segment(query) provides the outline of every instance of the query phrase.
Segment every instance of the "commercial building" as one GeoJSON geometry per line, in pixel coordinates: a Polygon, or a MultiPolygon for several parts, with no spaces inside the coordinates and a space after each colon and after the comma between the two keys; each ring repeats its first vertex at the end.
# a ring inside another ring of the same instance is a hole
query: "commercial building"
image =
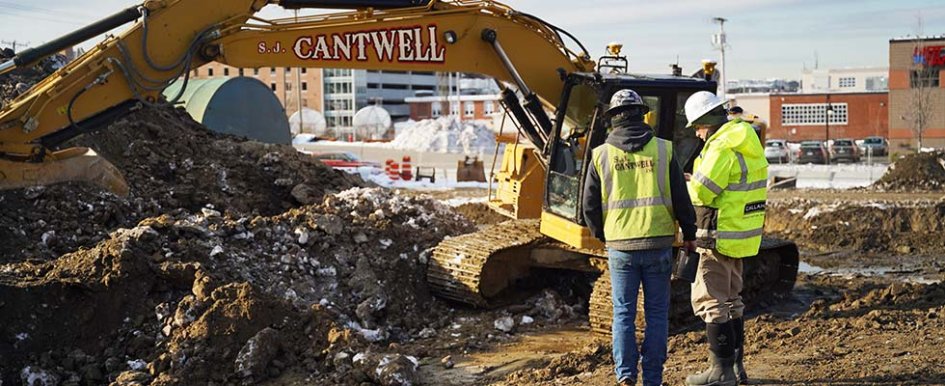
{"type": "Polygon", "coordinates": [[[891,39],[889,43],[889,138],[892,151],[914,149],[918,146],[920,132],[917,128],[922,127],[921,133],[922,147],[945,148],[945,85],[940,80],[945,69],[945,36],[891,39]]]}
{"type": "Polygon", "coordinates": [[[820,140],[843,138],[861,139],[870,136],[887,136],[889,127],[889,94],[885,92],[862,92],[856,93],[788,94],[770,94],[770,115],[768,137],[785,139],[789,141],[820,140]]]}
{"type": "Polygon", "coordinates": [[[329,127],[344,127],[351,126],[354,114],[360,109],[370,105],[378,105],[387,110],[394,122],[404,121],[410,117],[410,107],[404,99],[415,96],[418,91],[432,93],[436,90],[441,81],[435,72],[403,72],[341,69],[324,69],[325,108],[324,113],[329,127]]]}
{"type": "Polygon", "coordinates": [[[887,91],[888,85],[889,68],[880,67],[863,67],[861,68],[817,69],[810,69],[802,71],[801,84],[801,93],[809,94],[822,93],[854,93],[887,91]]]}
{"type": "Polygon", "coordinates": [[[318,111],[323,111],[322,70],[313,68],[303,68],[299,69],[279,67],[251,68],[238,68],[215,62],[212,62],[193,70],[191,76],[195,79],[206,79],[218,77],[234,77],[243,76],[256,78],[270,87],[282,104],[289,115],[299,110],[299,95],[298,88],[301,88],[301,107],[306,107],[318,111]],[[296,76],[301,76],[297,81],[296,76]]]}
{"type": "Polygon", "coordinates": [[[493,114],[499,110],[499,95],[494,94],[488,95],[421,96],[405,98],[410,107],[410,119],[417,120],[436,118],[448,115],[457,116],[463,119],[478,120],[491,119],[493,114]]]}

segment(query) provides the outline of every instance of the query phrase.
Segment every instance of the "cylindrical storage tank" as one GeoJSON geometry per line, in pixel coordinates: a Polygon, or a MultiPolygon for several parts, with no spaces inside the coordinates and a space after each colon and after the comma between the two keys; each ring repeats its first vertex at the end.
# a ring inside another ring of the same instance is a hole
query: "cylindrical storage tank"
{"type": "Polygon", "coordinates": [[[289,117],[290,130],[294,136],[301,133],[312,134],[318,137],[323,137],[327,132],[327,125],[326,120],[322,114],[315,110],[303,107],[301,112],[297,111],[289,117]]]}
{"type": "Polygon", "coordinates": [[[389,113],[384,108],[377,106],[368,106],[356,112],[353,118],[353,125],[355,130],[361,138],[380,139],[388,130],[391,126],[392,121],[389,113]]]}
{"type": "MultiPolygon", "coordinates": [[[[289,144],[292,137],[284,108],[268,86],[255,78],[244,77],[190,80],[179,101],[193,118],[210,129],[217,132],[246,137],[261,142],[281,144],[289,144]]],[[[164,91],[165,98],[171,99],[176,96],[183,83],[178,80],[164,91]]]]}

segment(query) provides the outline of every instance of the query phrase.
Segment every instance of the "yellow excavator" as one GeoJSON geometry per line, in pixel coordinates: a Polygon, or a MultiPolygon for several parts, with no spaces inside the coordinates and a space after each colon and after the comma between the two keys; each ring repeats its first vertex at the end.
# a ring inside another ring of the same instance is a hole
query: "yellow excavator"
{"type": "MultiPolygon", "coordinates": [[[[479,73],[494,78],[503,86],[500,103],[519,131],[515,141],[506,145],[489,206],[515,220],[441,243],[432,253],[427,280],[441,297],[485,307],[536,267],[601,273],[591,297],[590,318],[593,329],[609,334],[610,290],[602,244],[587,232],[581,216],[581,187],[590,151],[605,139],[604,105],[614,91],[630,87],[642,95],[653,111],[647,118],[659,137],[674,141],[676,160],[689,160],[702,144],[684,127],[683,102],[695,91],[716,89],[715,82],[675,75],[631,75],[617,45],[609,46],[610,54],[593,61],[585,48],[570,33],[539,18],[489,0],[148,0],[46,44],[22,52],[0,66],[0,75],[33,65],[45,57],[129,23],[134,23],[118,36],[110,36],[0,109],[0,190],[73,181],[87,181],[119,194],[127,194],[128,187],[117,168],[87,149],[63,147],[70,139],[101,127],[128,112],[150,104],[163,103],[161,92],[173,82],[187,82],[192,69],[212,61],[242,68],[277,67],[339,68],[479,73]],[[282,20],[264,20],[254,15],[269,4],[289,9],[340,9],[333,13],[282,20]]],[[[746,260],[746,296],[790,292],[797,272],[797,248],[790,242],[766,240],[760,255],[746,260]]],[[[688,289],[680,284],[678,297],[688,289]]],[[[677,305],[689,302],[675,297],[677,305]]]]}

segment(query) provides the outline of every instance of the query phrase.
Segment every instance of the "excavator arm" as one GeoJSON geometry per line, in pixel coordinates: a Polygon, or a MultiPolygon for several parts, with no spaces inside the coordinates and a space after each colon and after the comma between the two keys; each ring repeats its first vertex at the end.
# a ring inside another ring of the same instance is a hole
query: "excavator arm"
{"type": "Polygon", "coordinates": [[[560,31],[538,19],[492,1],[464,0],[424,2],[417,0],[149,0],[138,7],[128,9],[0,65],[0,74],[34,63],[43,57],[136,17],[137,22],[119,36],[111,36],[68,65],[37,84],[0,111],[0,190],[75,180],[91,181],[122,195],[128,189],[117,170],[101,158],[82,149],[58,150],[70,139],[97,128],[145,104],[159,103],[161,90],[181,79],[186,82],[191,70],[211,60],[242,68],[275,67],[302,67],[483,73],[515,87],[527,102],[517,110],[523,133],[539,146],[547,140],[548,120],[542,109],[555,109],[563,89],[562,73],[593,70],[594,63],[585,54],[575,54],[563,43],[560,31]],[[267,21],[253,15],[269,3],[289,8],[343,8],[356,10],[302,18],[267,21]]]}

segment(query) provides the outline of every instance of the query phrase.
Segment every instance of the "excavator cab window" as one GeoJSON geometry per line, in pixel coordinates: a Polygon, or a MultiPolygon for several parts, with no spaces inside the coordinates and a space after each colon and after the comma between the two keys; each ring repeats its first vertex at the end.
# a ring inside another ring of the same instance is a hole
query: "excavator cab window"
{"type": "Polygon", "coordinates": [[[585,148],[589,142],[587,136],[590,131],[598,98],[598,92],[590,83],[573,83],[565,92],[563,111],[559,106],[553,137],[546,193],[547,209],[553,213],[575,221],[578,217],[578,203],[584,164],[582,157],[585,153],[585,148]]]}

